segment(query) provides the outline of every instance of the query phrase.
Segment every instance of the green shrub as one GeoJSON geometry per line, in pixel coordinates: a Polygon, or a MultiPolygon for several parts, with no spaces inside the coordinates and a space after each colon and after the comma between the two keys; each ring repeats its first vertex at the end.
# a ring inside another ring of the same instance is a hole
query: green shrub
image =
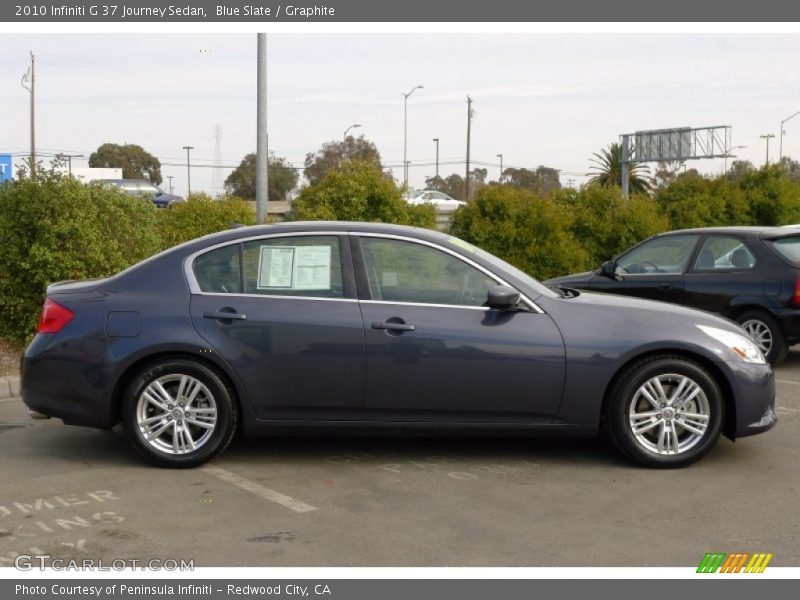
{"type": "Polygon", "coordinates": [[[346,161],[339,167],[329,169],[318,183],[303,188],[294,203],[292,218],[298,220],[330,220],[380,222],[409,225],[430,228],[436,227],[436,212],[434,206],[424,205],[418,206],[410,205],[403,199],[403,190],[381,171],[380,167],[372,162],[354,161],[346,161]]]}
{"type": "Polygon", "coordinates": [[[168,248],[193,239],[212,233],[228,229],[235,223],[246,225],[255,224],[254,204],[240,198],[229,196],[216,201],[204,193],[190,195],[185,203],[174,204],[171,209],[159,210],[158,231],[163,248],[168,248]]]}
{"type": "Polygon", "coordinates": [[[62,280],[103,277],[111,275],[155,253],[160,244],[156,227],[156,209],[151,202],[129,196],[119,190],[83,184],[71,177],[62,177],[51,172],[43,172],[34,180],[24,178],[0,186],[0,336],[23,344],[34,334],[47,285],[62,280]]]}
{"type": "Polygon", "coordinates": [[[528,190],[507,186],[487,186],[480,189],[471,203],[458,209],[454,215],[451,227],[451,233],[502,258],[517,267],[540,279],[544,279],[584,269],[590,264],[590,256],[570,230],[574,222],[569,208],[548,198],[542,198],[528,190]]]}

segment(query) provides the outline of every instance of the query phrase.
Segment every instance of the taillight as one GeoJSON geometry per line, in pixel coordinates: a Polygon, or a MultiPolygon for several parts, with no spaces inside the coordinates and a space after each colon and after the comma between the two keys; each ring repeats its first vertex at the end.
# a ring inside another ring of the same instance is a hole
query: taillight
{"type": "Polygon", "coordinates": [[[47,297],[44,304],[37,331],[40,333],[57,333],[74,318],[74,312],[47,297]]]}
{"type": "Polygon", "coordinates": [[[800,275],[798,275],[796,281],[795,289],[793,299],[795,305],[799,307],[800,307],[800,275]]]}

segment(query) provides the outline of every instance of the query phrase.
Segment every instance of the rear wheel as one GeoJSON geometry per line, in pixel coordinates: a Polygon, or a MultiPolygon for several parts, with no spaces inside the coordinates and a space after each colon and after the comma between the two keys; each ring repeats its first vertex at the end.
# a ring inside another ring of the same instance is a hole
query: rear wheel
{"type": "Polygon", "coordinates": [[[769,363],[777,364],[785,358],[788,352],[788,348],[778,322],[771,315],[764,311],[749,311],[739,316],[736,320],[759,347],[769,363]]]}
{"type": "Polygon", "coordinates": [[[160,466],[182,468],[194,467],[209,460],[224,450],[235,434],[237,414],[231,391],[214,371],[201,363],[182,359],[171,359],[152,364],[135,377],[127,389],[122,405],[122,425],[127,437],[135,448],[148,460],[160,466]]]}
{"type": "Polygon", "coordinates": [[[678,356],[660,356],[646,359],[630,366],[611,391],[607,420],[612,439],[617,447],[628,457],[645,466],[659,468],[670,468],[686,466],[698,460],[712,448],[719,437],[723,418],[723,402],[720,388],[709,372],[696,363],[678,356]]]}

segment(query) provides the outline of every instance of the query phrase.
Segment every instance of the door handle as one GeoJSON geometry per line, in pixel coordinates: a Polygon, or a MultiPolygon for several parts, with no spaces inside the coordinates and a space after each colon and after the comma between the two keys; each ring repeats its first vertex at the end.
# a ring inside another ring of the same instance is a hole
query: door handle
{"type": "Polygon", "coordinates": [[[244,320],[247,318],[246,314],[238,313],[230,311],[220,310],[218,311],[208,311],[203,313],[203,317],[206,318],[221,320],[244,320]]]}
{"type": "Polygon", "coordinates": [[[384,330],[407,331],[415,331],[415,326],[410,324],[395,322],[388,321],[384,322],[373,321],[370,326],[374,329],[384,330]]]}
{"type": "Polygon", "coordinates": [[[669,283],[661,283],[663,284],[659,284],[658,289],[667,291],[673,289],[673,285],[669,283]]]}

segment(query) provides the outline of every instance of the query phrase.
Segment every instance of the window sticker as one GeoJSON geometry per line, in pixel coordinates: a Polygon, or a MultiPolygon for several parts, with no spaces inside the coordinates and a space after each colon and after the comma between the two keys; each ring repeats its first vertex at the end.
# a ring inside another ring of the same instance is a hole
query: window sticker
{"type": "Polygon", "coordinates": [[[258,289],[322,290],[331,290],[330,276],[331,266],[331,246],[302,246],[294,247],[272,246],[260,246],[258,289]]]}

